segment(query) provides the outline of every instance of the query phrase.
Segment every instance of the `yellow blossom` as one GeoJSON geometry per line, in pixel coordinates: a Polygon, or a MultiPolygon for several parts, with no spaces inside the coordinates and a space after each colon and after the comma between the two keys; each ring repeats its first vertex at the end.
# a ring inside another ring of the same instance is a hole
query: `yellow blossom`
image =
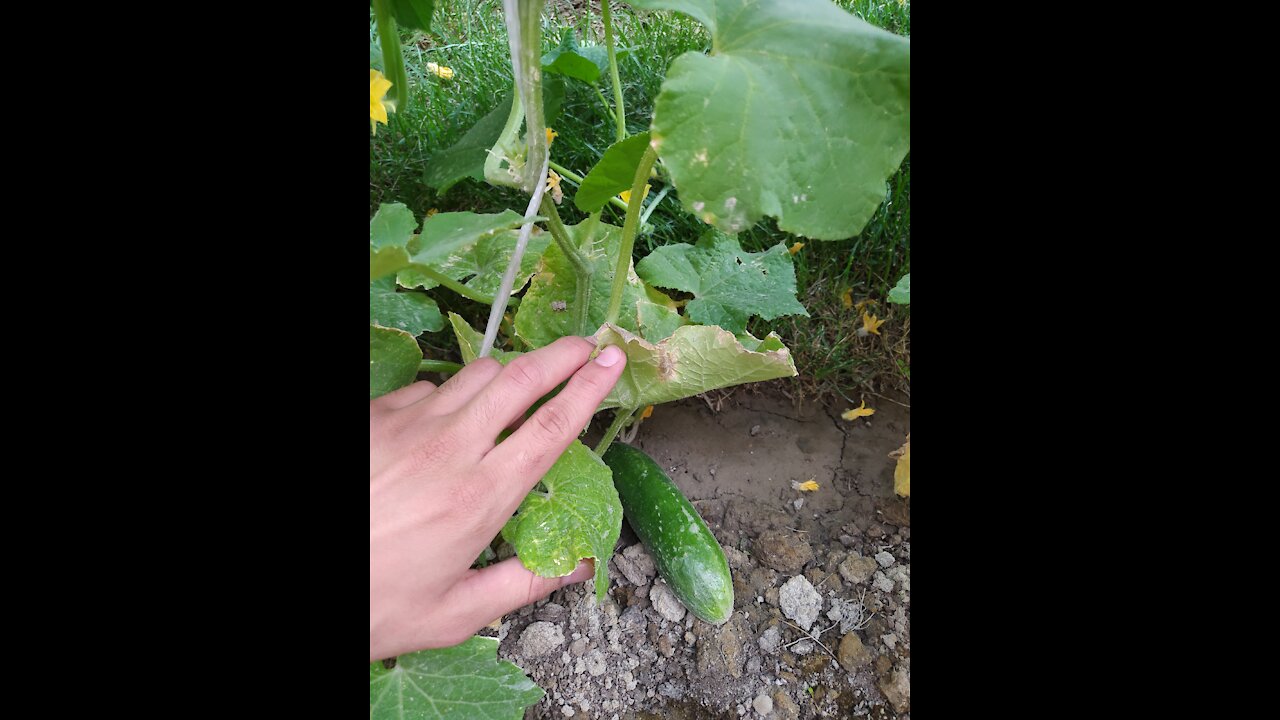
{"type": "Polygon", "coordinates": [[[551,193],[553,200],[557,205],[562,203],[563,198],[563,191],[560,186],[561,178],[554,170],[548,170],[546,185],[547,190],[551,193]]]}
{"type": "Polygon", "coordinates": [[[394,104],[384,99],[385,95],[392,85],[379,71],[370,68],[370,114],[372,131],[376,135],[376,124],[380,122],[388,125],[387,109],[394,110],[394,104]]]}
{"type": "Polygon", "coordinates": [[[432,208],[427,211],[425,217],[429,217],[433,216],[439,212],[438,208],[432,208]]]}
{"type": "Polygon", "coordinates": [[[873,315],[868,314],[864,312],[863,317],[863,328],[866,332],[879,335],[878,329],[885,321],[881,319],[879,320],[873,315]]]}
{"type": "Polygon", "coordinates": [[[873,415],[876,411],[871,408],[867,408],[865,404],[865,400],[863,400],[859,408],[845,411],[841,416],[844,420],[851,421],[857,418],[869,416],[873,415]]]}
{"type": "Polygon", "coordinates": [[[558,133],[548,126],[545,130],[548,147],[552,144],[555,138],[558,137],[558,133]]]}
{"type": "Polygon", "coordinates": [[[653,405],[646,406],[641,415],[641,419],[648,419],[653,413],[653,405]]]}
{"type": "Polygon", "coordinates": [[[843,292],[841,296],[842,304],[845,309],[849,309],[853,307],[853,303],[851,293],[851,288],[846,288],[843,292]]]}
{"type": "Polygon", "coordinates": [[[431,72],[441,79],[448,80],[452,79],[455,74],[454,70],[448,67],[432,62],[428,62],[426,65],[427,70],[431,72]]]}
{"type": "MultiPolygon", "coordinates": [[[[620,193],[618,197],[625,203],[629,204],[631,196],[631,190],[627,190],[620,193]]],[[[643,194],[642,203],[649,193],[651,186],[646,183],[643,194]]]]}
{"type": "Polygon", "coordinates": [[[796,242],[789,248],[789,252],[792,256],[796,254],[804,247],[805,243],[800,242],[796,242]]]}
{"type": "Polygon", "coordinates": [[[803,492],[813,492],[819,490],[819,485],[815,480],[811,479],[802,483],[792,482],[793,489],[803,492]]]}
{"type": "Polygon", "coordinates": [[[855,304],[854,307],[855,311],[860,313],[864,311],[864,309],[870,305],[877,305],[876,301],[869,299],[864,299],[855,304]]]}

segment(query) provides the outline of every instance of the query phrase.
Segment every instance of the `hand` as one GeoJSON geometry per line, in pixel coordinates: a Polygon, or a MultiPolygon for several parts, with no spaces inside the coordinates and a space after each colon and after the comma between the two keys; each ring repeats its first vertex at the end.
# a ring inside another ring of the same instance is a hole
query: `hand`
{"type": "Polygon", "coordinates": [[[618,347],[606,346],[595,360],[587,362],[596,343],[580,337],[564,337],[545,347],[512,360],[505,368],[492,358],[476,360],[439,387],[420,381],[370,402],[370,662],[425,648],[453,646],[502,615],[549,595],[553,590],[592,577],[592,561],[585,560],[566,578],[540,578],[529,571],[514,557],[481,570],[469,569],[525,497],[584,428],[625,367],[625,356],[618,347]],[[527,408],[569,378],[562,391],[522,422],[527,408]],[[517,427],[501,444],[494,444],[501,431],[517,427]]]}

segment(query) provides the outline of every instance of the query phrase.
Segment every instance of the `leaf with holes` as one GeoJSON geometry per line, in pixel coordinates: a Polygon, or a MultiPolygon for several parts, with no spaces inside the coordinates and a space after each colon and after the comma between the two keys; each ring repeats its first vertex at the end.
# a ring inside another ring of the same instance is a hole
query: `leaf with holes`
{"type": "MultiPolygon", "coordinates": [[[[558,245],[553,243],[546,251],[515,316],[515,332],[533,348],[542,347],[561,337],[575,333],[577,279],[573,267],[558,245]]],[[[631,268],[624,290],[618,325],[655,341],[667,336],[685,322],[670,298],[646,286],[631,268]]],[[[595,237],[584,253],[595,269],[591,277],[592,290],[589,302],[588,325],[594,329],[603,323],[607,315],[613,273],[620,244],[621,228],[599,222],[595,237]]],[[[566,228],[571,242],[578,247],[584,243],[590,221],[566,228]]]]}
{"type": "Polygon", "coordinates": [[[827,240],[844,239],[859,233],[884,198],[887,178],[897,169],[910,147],[910,40],[872,26],[826,0],[632,0],[638,8],[679,10],[704,24],[713,39],[710,54],[689,51],[672,62],[655,103],[650,131],[684,205],[706,222],[728,232],[742,231],[766,215],[777,219],[780,228],[800,236],[827,240]]]}
{"type": "Polygon", "coordinates": [[[795,300],[796,284],[792,258],[785,245],[779,244],[761,253],[744,252],[735,237],[712,231],[703,236],[696,246],[682,243],[659,247],[637,265],[636,270],[640,277],[654,286],[693,293],[696,297],[685,306],[689,319],[697,323],[720,326],[734,333],[744,333],[748,319],[755,314],[767,320],[790,314],[807,315],[806,309],[795,300]]]}
{"type": "MultiPolygon", "coordinates": [[[[518,239],[519,231],[511,230],[494,235],[482,237],[474,244],[434,265],[434,269],[480,293],[489,296],[496,294],[518,239]]],[[[551,241],[549,233],[542,232],[535,227],[529,240],[512,289],[513,293],[519,292],[536,270],[541,256],[551,241]]],[[[435,281],[428,278],[415,268],[411,267],[399,271],[396,281],[405,288],[420,287],[429,289],[438,285],[435,281]]]]}
{"type": "Polygon", "coordinates": [[[466,718],[478,720],[520,720],[524,715],[524,709],[542,699],[544,691],[530,680],[520,668],[509,662],[497,660],[498,639],[476,636],[454,647],[425,650],[400,656],[389,670],[381,661],[370,663],[370,720],[442,720],[446,718],[466,718]]]}
{"type": "Polygon", "coordinates": [[[588,557],[594,558],[597,602],[603,602],[608,588],[607,564],[620,533],[622,518],[622,509],[609,467],[581,442],[574,440],[542,479],[538,487],[527,495],[515,515],[507,522],[502,531],[503,538],[511,543],[524,566],[536,574],[545,577],[560,577],[571,574],[579,560],[588,557]]]}
{"type": "Polygon", "coordinates": [[[370,325],[370,400],[409,384],[415,380],[422,357],[421,350],[413,336],[402,330],[370,325]]]}
{"type": "Polygon", "coordinates": [[[676,400],[711,390],[747,383],[797,375],[792,356],[773,333],[762,340],[746,335],[754,349],[749,349],[732,334],[720,327],[687,325],[679,328],[669,337],[657,343],[652,343],[614,325],[605,325],[595,334],[601,343],[619,345],[627,355],[627,363],[619,380],[600,408],[634,408],[676,400]]]}
{"type": "Polygon", "coordinates": [[[434,332],[443,329],[443,318],[435,301],[425,293],[413,291],[397,292],[395,278],[385,277],[370,282],[370,324],[402,330],[414,337],[428,331],[434,332]]]}
{"type": "Polygon", "coordinates": [[[649,133],[640,133],[614,144],[608,148],[600,160],[589,172],[581,184],[574,197],[574,204],[584,212],[591,213],[601,209],[614,196],[625,190],[629,190],[633,183],[637,168],[649,142],[649,133]]]}

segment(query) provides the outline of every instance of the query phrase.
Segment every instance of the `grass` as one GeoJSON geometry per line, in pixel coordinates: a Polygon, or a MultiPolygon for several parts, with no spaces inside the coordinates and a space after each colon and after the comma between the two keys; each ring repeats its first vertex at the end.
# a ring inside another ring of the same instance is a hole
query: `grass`
{"type": "MultiPolygon", "coordinates": [[[[776,331],[793,351],[800,374],[798,390],[806,396],[839,395],[853,402],[858,394],[892,388],[909,395],[909,308],[885,303],[885,295],[910,268],[910,155],[888,183],[886,200],[859,236],[840,241],[810,241],[794,256],[799,297],[811,316],[752,321],[749,329],[759,336],[776,331]],[[843,305],[846,290],[854,301],[871,299],[870,311],[886,321],[878,335],[859,337],[860,316],[843,305]]],[[[380,203],[403,202],[420,217],[430,209],[487,212],[524,208],[528,199],[516,191],[464,180],[442,197],[421,181],[431,153],[454,143],[510,90],[512,81],[505,27],[499,0],[440,0],[431,35],[402,33],[412,97],[410,106],[395,114],[370,142],[370,216],[380,203]],[[453,80],[442,80],[425,69],[428,61],[453,68],[453,80]]],[[[614,22],[619,47],[631,49],[619,62],[629,132],[646,130],[666,68],[680,53],[710,49],[710,37],[699,23],[679,14],[637,12],[615,3],[614,22]]],[[[583,175],[615,139],[615,127],[596,93],[581,83],[569,82],[560,116],[551,124],[557,131],[553,159],[583,175]]],[[[581,0],[548,0],[544,16],[544,51],[556,46],[565,32],[575,31],[583,43],[604,43],[597,2],[588,16],[581,0]]],[[[706,226],[681,208],[673,192],[650,218],[651,230],[636,239],[637,260],[665,243],[695,242],[706,226]]],[[[910,34],[910,5],[892,0],[841,0],[835,3],[870,23],[904,36],[910,34]]],[[[744,249],[755,251],[798,240],[767,219],[739,236],[744,249]]],[[[437,300],[481,325],[488,309],[439,291],[437,300]]],[[[440,358],[452,352],[452,337],[448,330],[421,338],[431,356],[440,358]]],[[[567,224],[579,222],[583,215],[567,200],[559,209],[567,224]]],[[[371,67],[378,67],[375,30],[370,23],[371,67]]],[[[607,208],[604,220],[621,225],[621,213],[607,208]]],[[[606,79],[600,86],[611,103],[613,98],[606,79]]]]}

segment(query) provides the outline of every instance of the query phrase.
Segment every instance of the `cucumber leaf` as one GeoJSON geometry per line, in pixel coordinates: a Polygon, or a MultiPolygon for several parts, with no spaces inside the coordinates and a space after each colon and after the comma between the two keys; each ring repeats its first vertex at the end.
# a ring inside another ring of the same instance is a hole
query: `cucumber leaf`
{"type": "Polygon", "coordinates": [[[790,253],[783,243],[759,253],[744,252],[735,237],[712,231],[703,236],[696,246],[682,243],[659,247],[636,266],[637,275],[652,285],[691,293],[696,296],[685,308],[690,321],[708,325],[719,325],[733,333],[744,333],[748,319],[755,314],[767,320],[790,314],[809,315],[796,299],[796,281],[790,253]]]}
{"type": "MultiPolygon", "coordinates": [[[[518,239],[518,230],[510,230],[493,235],[481,237],[476,243],[452,255],[435,265],[434,269],[472,289],[489,296],[496,294],[518,239]]],[[[519,292],[537,269],[540,258],[551,241],[551,236],[535,227],[530,237],[513,286],[513,293],[519,292]]],[[[398,272],[397,283],[406,288],[421,287],[429,289],[438,284],[411,266],[398,272]]]]}
{"type": "MultiPolygon", "coordinates": [[[[553,243],[546,251],[515,316],[515,332],[533,348],[542,347],[561,337],[575,332],[577,279],[573,267],[558,245],[553,243]]],[[[624,290],[618,325],[655,341],[667,336],[685,322],[670,298],[644,284],[631,267],[624,290]]],[[[613,273],[620,244],[621,228],[600,222],[593,243],[583,251],[595,268],[589,305],[589,326],[595,328],[604,322],[607,314],[613,273]]],[[[570,241],[577,246],[583,245],[590,219],[567,228],[570,241]]]]}
{"type": "Polygon", "coordinates": [[[762,340],[746,335],[750,350],[730,332],[715,326],[682,326],[662,342],[652,343],[624,329],[605,324],[595,335],[601,343],[619,345],[627,355],[627,364],[619,380],[600,408],[635,408],[681,399],[714,389],[747,383],[797,375],[792,356],[774,333],[762,340]]]}
{"type": "Polygon", "coordinates": [[[432,16],[434,9],[435,0],[390,0],[390,5],[393,16],[399,26],[416,29],[425,32],[430,31],[432,16]]]}
{"type": "Polygon", "coordinates": [[[381,204],[370,223],[370,280],[374,280],[408,265],[409,261],[406,246],[416,231],[418,224],[411,211],[403,203],[381,204]]]}
{"type": "Polygon", "coordinates": [[[443,318],[435,301],[425,293],[413,291],[397,292],[395,278],[386,277],[370,282],[370,324],[402,330],[415,337],[426,331],[440,331],[443,327],[443,318]]]}
{"type": "Polygon", "coordinates": [[[649,133],[645,132],[629,137],[610,146],[598,162],[584,178],[574,197],[574,204],[584,212],[591,213],[601,209],[613,196],[631,188],[640,161],[649,143],[649,133]]]}
{"type": "MultiPolygon", "coordinates": [[[[457,339],[464,364],[471,364],[479,355],[479,349],[483,342],[483,334],[475,330],[460,316],[450,311],[449,319],[457,339]]],[[[490,355],[504,365],[514,358],[524,353],[516,351],[496,350],[490,355]]]]}
{"type": "Polygon", "coordinates": [[[370,720],[434,720],[446,718],[475,718],[485,720],[521,720],[525,708],[540,701],[545,693],[514,664],[497,659],[498,640],[494,638],[475,636],[454,647],[425,650],[400,656],[394,668],[386,669],[381,661],[370,663],[370,720]]]}
{"type": "Polygon", "coordinates": [[[701,22],[713,36],[710,55],[688,51],[671,64],[656,101],[650,132],[686,208],[725,232],[740,232],[766,215],[777,219],[780,228],[800,236],[834,241],[859,233],[886,195],[885,180],[897,169],[910,147],[910,40],[872,26],[825,0],[633,0],[637,8],[678,10],[701,22]]]}
{"type": "Polygon", "coordinates": [[[409,384],[415,380],[422,357],[421,350],[413,336],[402,330],[377,326],[370,324],[370,400],[409,384]]]}
{"type": "Polygon", "coordinates": [[[536,574],[545,577],[558,577],[570,574],[581,558],[591,557],[595,560],[595,586],[597,601],[602,603],[608,590],[608,561],[620,534],[623,512],[609,467],[580,441],[574,440],[540,482],[547,492],[532,490],[502,530],[503,538],[511,543],[524,566],[536,574]]]}
{"type": "Polygon", "coordinates": [[[910,304],[910,274],[908,273],[902,277],[895,287],[890,292],[887,299],[890,302],[901,304],[910,304]]]}
{"type": "Polygon", "coordinates": [[[479,214],[468,212],[454,212],[438,213],[424,220],[421,234],[413,237],[406,246],[411,262],[439,269],[452,258],[469,253],[480,240],[520,226],[523,222],[523,215],[508,209],[500,213],[492,214],[479,214]]]}

